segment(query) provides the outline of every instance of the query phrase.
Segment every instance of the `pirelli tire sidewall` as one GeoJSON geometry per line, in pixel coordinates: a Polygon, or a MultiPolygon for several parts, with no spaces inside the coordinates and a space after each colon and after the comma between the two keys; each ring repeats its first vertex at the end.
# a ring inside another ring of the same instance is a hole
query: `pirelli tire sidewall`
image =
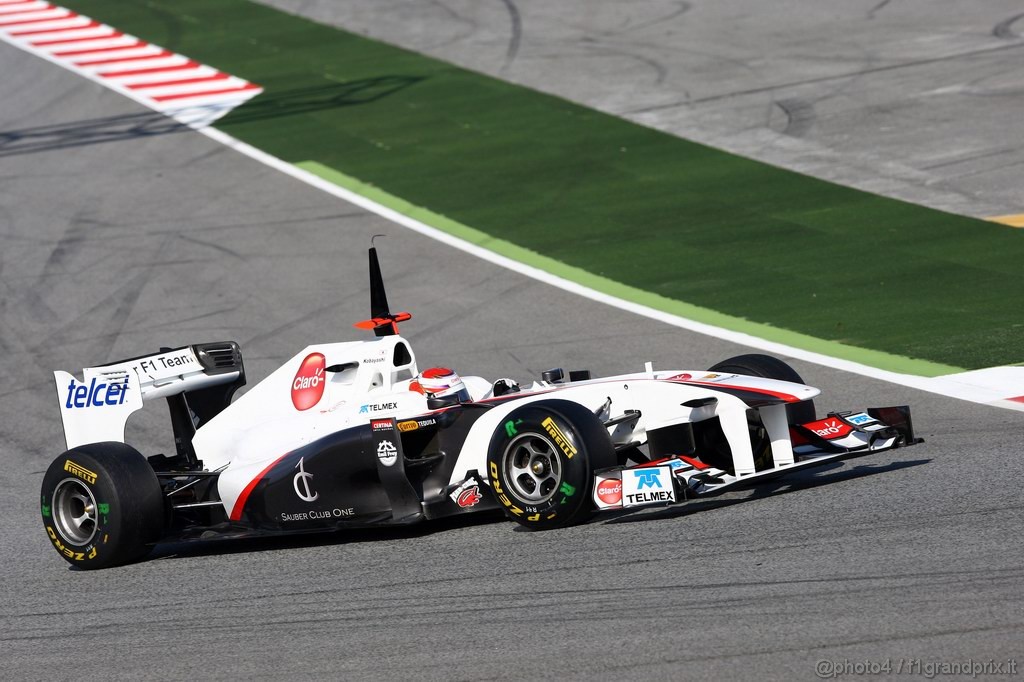
{"type": "Polygon", "coordinates": [[[543,400],[515,409],[500,424],[493,434],[488,451],[488,477],[492,490],[508,517],[525,527],[538,530],[562,527],[585,521],[593,515],[591,492],[594,470],[615,465],[614,448],[607,431],[595,415],[580,404],[563,400],[543,400]],[[555,493],[540,503],[525,498],[509,480],[511,473],[506,465],[508,451],[526,435],[545,440],[558,460],[559,478],[555,493]]]}
{"type": "Polygon", "coordinates": [[[123,443],[107,442],[76,447],[55,459],[45,473],[41,490],[41,510],[44,529],[52,546],[70,564],[82,569],[97,569],[133,562],[147,555],[163,533],[166,512],[162,491],[155,472],[138,451],[123,443]]]}

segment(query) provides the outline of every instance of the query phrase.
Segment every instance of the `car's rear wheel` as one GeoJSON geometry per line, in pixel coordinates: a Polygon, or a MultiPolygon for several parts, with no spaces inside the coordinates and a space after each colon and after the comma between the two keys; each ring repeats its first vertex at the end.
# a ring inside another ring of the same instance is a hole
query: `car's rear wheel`
{"type": "Polygon", "coordinates": [[[123,443],[109,442],[76,447],[55,459],[44,475],[41,493],[41,510],[45,530],[56,551],[71,564],[82,569],[97,569],[131,562],[146,556],[163,531],[165,513],[164,498],[155,472],[139,452],[123,443]]]}
{"type": "Polygon", "coordinates": [[[615,452],[607,430],[594,414],[579,404],[562,400],[546,400],[526,405],[511,412],[492,437],[488,453],[489,480],[495,495],[510,518],[525,527],[533,529],[549,529],[583,522],[592,515],[591,489],[595,470],[615,465],[615,452]]]}

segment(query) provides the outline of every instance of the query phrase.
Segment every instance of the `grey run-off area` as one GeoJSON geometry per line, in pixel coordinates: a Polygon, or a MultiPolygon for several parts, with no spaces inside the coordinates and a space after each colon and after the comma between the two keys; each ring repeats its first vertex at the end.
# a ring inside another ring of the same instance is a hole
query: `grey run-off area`
{"type": "Polygon", "coordinates": [[[1024,4],[1010,0],[783,0],[777,3],[748,0],[595,0],[458,0],[432,1],[382,0],[261,0],[267,4],[583,104],[673,134],[824,179],[964,215],[980,217],[1024,213],[1024,68],[1024,4]]]}
{"type": "MultiPolygon", "coordinates": [[[[44,468],[64,447],[50,370],[79,368],[186,343],[232,338],[241,342],[252,383],[311,342],[360,338],[350,325],[368,312],[365,248],[377,232],[392,302],[417,316],[403,327],[424,365],[451,364],[462,373],[527,378],[555,365],[607,373],[638,370],[647,359],[658,367],[703,368],[746,349],[613,310],[472,259],[328,196],[198,135],[174,129],[128,100],[0,43],[0,415],[0,484],[5,492],[0,538],[0,670],[10,679],[268,679],[325,677],[331,679],[814,679],[817,660],[1003,661],[1020,655],[1024,626],[1021,413],[977,406],[798,362],[798,371],[824,391],[818,410],[910,403],[926,444],[792,479],[762,493],[738,493],[690,507],[547,533],[519,532],[508,522],[452,524],[442,529],[160,548],[154,561],[91,574],[71,571],[49,546],[39,519],[38,490],[44,468]]],[[[129,436],[147,453],[172,449],[165,411],[156,404],[129,426],[129,436]]]]}

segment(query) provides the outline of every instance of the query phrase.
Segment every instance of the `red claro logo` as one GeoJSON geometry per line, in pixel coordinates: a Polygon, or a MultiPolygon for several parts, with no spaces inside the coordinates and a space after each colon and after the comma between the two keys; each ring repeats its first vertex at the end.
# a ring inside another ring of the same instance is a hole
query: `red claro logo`
{"type": "Polygon", "coordinates": [[[308,410],[319,402],[324,392],[326,383],[325,371],[326,367],[325,356],[319,353],[312,353],[303,360],[296,374],[292,384],[291,397],[294,407],[300,411],[308,410]]]}
{"type": "Polygon", "coordinates": [[[837,439],[848,435],[853,429],[849,426],[834,419],[827,419],[816,422],[807,425],[815,434],[827,440],[837,439]]]}
{"type": "Polygon", "coordinates": [[[618,504],[622,498],[622,484],[621,480],[615,479],[601,479],[597,489],[597,495],[600,500],[606,504],[618,504]]]}

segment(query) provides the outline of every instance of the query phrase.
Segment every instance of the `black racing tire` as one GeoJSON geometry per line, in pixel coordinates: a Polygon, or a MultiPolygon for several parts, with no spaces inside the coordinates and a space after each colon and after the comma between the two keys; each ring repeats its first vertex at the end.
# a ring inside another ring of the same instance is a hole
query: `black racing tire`
{"type": "Polygon", "coordinates": [[[99,569],[133,562],[145,557],[163,533],[165,517],[164,497],[156,474],[144,457],[135,449],[122,443],[104,442],[75,447],[54,460],[44,475],[41,492],[42,517],[45,530],[56,551],[70,564],[81,569],[99,569]]]}
{"type": "MultiPolygon", "coordinates": [[[[775,357],[762,354],[748,354],[730,358],[718,363],[708,370],[712,372],[738,374],[786,381],[801,384],[805,384],[804,380],[790,365],[775,357]]],[[[816,416],[813,399],[787,405],[787,416],[791,424],[807,423],[815,420],[816,416]]]]}
{"type": "Polygon", "coordinates": [[[606,428],[592,412],[579,404],[564,400],[544,400],[525,405],[512,411],[492,436],[488,451],[488,468],[491,487],[508,517],[528,529],[544,530],[582,523],[593,515],[592,489],[594,471],[616,465],[615,450],[606,428]]]}

